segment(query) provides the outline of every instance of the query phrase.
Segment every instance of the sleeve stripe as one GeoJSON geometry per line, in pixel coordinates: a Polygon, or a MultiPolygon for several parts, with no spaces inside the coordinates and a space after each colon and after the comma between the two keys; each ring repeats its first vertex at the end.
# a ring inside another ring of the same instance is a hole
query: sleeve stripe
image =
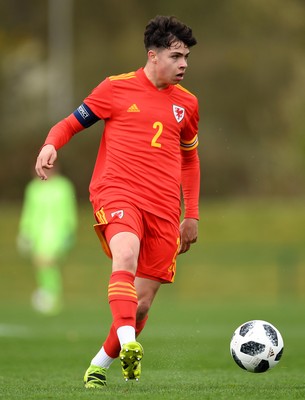
{"type": "Polygon", "coordinates": [[[109,79],[110,81],[121,80],[126,80],[131,79],[136,77],[136,76],[135,72],[129,72],[131,73],[127,73],[118,75],[110,76],[109,79]]]}
{"type": "Polygon", "coordinates": [[[180,148],[187,151],[195,149],[198,145],[198,137],[197,135],[190,141],[181,141],[180,144],[180,148]]]}

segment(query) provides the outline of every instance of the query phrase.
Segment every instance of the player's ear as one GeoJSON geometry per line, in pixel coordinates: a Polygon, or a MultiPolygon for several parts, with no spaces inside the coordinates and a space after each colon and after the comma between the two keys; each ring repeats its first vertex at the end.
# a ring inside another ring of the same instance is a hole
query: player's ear
{"type": "Polygon", "coordinates": [[[153,62],[151,63],[156,63],[157,61],[157,54],[155,50],[149,50],[148,53],[148,57],[149,61],[153,62]]]}

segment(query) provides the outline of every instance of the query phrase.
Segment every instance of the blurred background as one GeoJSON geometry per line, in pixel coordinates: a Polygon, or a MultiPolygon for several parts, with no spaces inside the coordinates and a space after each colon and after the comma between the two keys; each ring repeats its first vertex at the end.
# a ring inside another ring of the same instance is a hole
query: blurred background
{"type": "MultiPolygon", "coordinates": [[[[263,300],[265,295],[274,302],[287,296],[304,300],[305,179],[305,50],[305,4],[303,0],[174,0],[114,0],[110,1],[98,0],[0,0],[0,107],[1,111],[0,158],[1,268],[3,287],[2,298],[23,298],[32,286],[30,272],[16,253],[15,239],[24,189],[31,176],[37,153],[52,125],[73,111],[93,88],[107,76],[134,70],[145,64],[146,56],[143,44],[143,31],[148,21],[157,14],[174,15],[192,27],[199,44],[192,49],[184,86],[197,95],[200,103],[200,150],[202,173],[202,199],[199,241],[188,256],[181,256],[181,268],[171,293],[182,297],[194,296],[222,301],[235,298],[263,300]]],[[[87,271],[100,278],[102,264],[106,262],[91,227],[93,222],[88,197],[88,186],[103,126],[99,123],[74,138],[59,154],[62,170],[75,184],[79,206],[79,223],[78,245],[67,261],[65,269],[67,297],[74,300],[100,294],[100,282],[87,279],[87,271]]],[[[104,267],[105,285],[109,269],[104,267]]]]}

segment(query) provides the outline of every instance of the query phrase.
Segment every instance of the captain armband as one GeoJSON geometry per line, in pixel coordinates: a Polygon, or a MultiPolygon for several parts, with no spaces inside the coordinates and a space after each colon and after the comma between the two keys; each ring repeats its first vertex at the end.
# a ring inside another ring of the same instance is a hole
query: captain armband
{"type": "Polygon", "coordinates": [[[100,120],[100,118],[94,114],[88,106],[84,103],[82,103],[74,112],[73,114],[83,127],[87,128],[94,124],[95,123],[100,120]]]}

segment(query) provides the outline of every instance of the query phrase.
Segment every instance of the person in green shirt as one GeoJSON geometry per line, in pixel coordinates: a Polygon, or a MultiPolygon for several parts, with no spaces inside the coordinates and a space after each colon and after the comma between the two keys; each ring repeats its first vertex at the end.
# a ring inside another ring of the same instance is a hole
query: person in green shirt
{"type": "Polygon", "coordinates": [[[28,183],[25,190],[17,240],[17,245],[20,252],[24,255],[29,256],[35,268],[37,287],[32,296],[32,305],[38,311],[45,314],[56,314],[61,311],[62,305],[62,278],[60,265],[63,258],[71,248],[75,241],[77,226],[77,208],[75,192],[73,184],[65,177],[60,174],[54,169],[48,182],[43,182],[39,179],[35,178],[28,183]]]}

